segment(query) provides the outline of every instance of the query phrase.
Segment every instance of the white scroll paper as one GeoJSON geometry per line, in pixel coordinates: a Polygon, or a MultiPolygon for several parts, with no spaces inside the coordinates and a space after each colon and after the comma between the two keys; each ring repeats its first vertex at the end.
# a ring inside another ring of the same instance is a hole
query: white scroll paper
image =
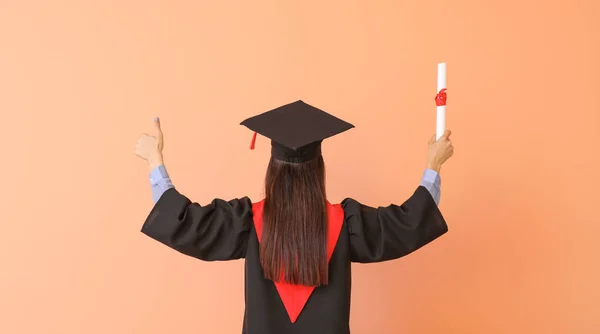
{"type": "MultiPolygon", "coordinates": [[[[446,105],[436,106],[437,110],[436,125],[436,141],[442,136],[446,129],[446,105]]],[[[439,63],[437,71],[437,93],[439,94],[442,90],[446,88],[446,63],[439,63]]]]}

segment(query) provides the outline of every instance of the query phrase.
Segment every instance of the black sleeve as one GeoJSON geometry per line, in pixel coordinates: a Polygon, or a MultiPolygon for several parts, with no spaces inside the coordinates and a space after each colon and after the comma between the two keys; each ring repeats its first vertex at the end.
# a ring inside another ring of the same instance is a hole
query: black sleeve
{"type": "Polygon", "coordinates": [[[142,227],[141,232],[153,239],[184,254],[206,261],[231,260],[245,258],[247,242],[252,223],[252,205],[250,199],[246,197],[229,201],[215,199],[205,207],[193,202],[173,188],[164,193],[155,205],[142,227]]]}
{"type": "Polygon", "coordinates": [[[351,260],[355,262],[366,263],[380,262],[399,258],[413,252],[444,234],[448,231],[448,227],[431,194],[424,187],[419,186],[411,197],[400,206],[394,205],[376,208],[366,206],[351,198],[345,199],[342,203],[344,210],[346,223],[350,234],[351,260]]]}

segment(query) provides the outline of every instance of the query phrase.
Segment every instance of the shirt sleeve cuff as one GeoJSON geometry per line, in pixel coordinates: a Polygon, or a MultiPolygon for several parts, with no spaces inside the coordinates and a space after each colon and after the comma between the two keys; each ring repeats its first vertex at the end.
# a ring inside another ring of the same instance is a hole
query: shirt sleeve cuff
{"type": "Polygon", "coordinates": [[[157,167],[150,172],[150,182],[153,186],[158,184],[161,180],[169,178],[169,176],[166,169],[164,165],[162,165],[157,167]]]}
{"type": "Polygon", "coordinates": [[[441,180],[439,173],[431,169],[426,169],[424,172],[422,180],[433,184],[439,187],[441,180]]]}

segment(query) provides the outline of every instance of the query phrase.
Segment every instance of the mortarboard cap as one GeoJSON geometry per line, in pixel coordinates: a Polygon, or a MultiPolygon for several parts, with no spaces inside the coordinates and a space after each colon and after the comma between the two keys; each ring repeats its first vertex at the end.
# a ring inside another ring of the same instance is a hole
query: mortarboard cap
{"type": "Polygon", "coordinates": [[[257,132],[271,140],[272,146],[271,154],[274,158],[288,162],[304,162],[312,159],[321,154],[321,142],[325,139],[351,129],[355,126],[328,113],[299,100],[244,120],[241,124],[255,132],[251,148],[253,150],[257,132]]]}

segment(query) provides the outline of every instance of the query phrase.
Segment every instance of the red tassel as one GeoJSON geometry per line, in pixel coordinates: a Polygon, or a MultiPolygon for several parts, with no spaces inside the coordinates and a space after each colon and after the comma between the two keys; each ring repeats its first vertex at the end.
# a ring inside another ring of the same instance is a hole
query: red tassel
{"type": "Polygon", "coordinates": [[[254,132],[251,143],[250,148],[252,150],[254,150],[255,146],[256,139],[257,135],[257,132],[254,132]]]}

